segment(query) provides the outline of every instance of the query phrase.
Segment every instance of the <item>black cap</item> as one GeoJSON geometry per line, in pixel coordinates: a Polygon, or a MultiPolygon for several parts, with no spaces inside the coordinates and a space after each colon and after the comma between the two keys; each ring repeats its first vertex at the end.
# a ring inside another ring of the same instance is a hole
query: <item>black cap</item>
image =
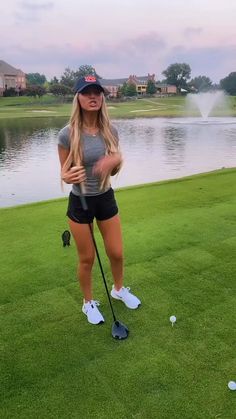
{"type": "Polygon", "coordinates": [[[100,83],[99,79],[92,75],[87,75],[77,80],[76,84],[74,89],[75,93],[79,93],[83,91],[86,87],[91,86],[95,86],[99,87],[102,92],[104,93],[104,89],[100,83]]]}

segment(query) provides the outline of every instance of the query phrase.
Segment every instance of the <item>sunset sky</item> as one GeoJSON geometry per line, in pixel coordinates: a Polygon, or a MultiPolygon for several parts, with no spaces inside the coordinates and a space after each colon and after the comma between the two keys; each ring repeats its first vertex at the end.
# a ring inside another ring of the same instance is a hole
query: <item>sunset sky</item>
{"type": "Polygon", "coordinates": [[[90,64],[94,66],[98,74],[104,78],[126,77],[131,74],[144,75],[155,72],[157,80],[163,78],[162,72],[170,64],[177,62],[187,62],[192,70],[192,76],[207,75],[215,83],[236,69],[236,0],[85,0],[9,0],[1,5],[0,38],[0,59],[26,72],[41,72],[49,79],[54,76],[60,77],[67,66],[76,71],[81,64],[90,64]]]}

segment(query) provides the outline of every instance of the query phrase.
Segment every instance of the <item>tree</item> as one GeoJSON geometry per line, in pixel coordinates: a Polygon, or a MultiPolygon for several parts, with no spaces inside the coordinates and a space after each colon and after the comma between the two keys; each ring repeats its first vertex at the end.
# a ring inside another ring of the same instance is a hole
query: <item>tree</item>
{"type": "Polygon", "coordinates": [[[136,88],[135,84],[131,83],[127,83],[126,89],[125,92],[125,96],[136,96],[137,94],[136,88]]]}
{"type": "Polygon", "coordinates": [[[194,78],[189,82],[189,86],[192,87],[193,87],[198,91],[208,91],[212,89],[213,85],[213,84],[209,77],[205,76],[198,76],[194,78]]]}
{"type": "Polygon", "coordinates": [[[26,78],[27,84],[32,85],[34,85],[43,86],[46,81],[47,81],[45,76],[44,74],[34,73],[28,73],[27,75],[26,73],[26,78]]]}
{"type": "Polygon", "coordinates": [[[92,75],[96,77],[101,79],[101,78],[96,72],[95,68],[90,65],[84,64],[86,65],[81,65],[77,71],[76,72],[76,77],[78,78],[83,77],[88,75],[92,75]]]}
{"type": "Polygon", "coordinates": [[[157,89],[157,88],[155,84],[152,80],[148,80],[147,85],[146,92],[147,94],[151,94],[151,95],[156,93],[157,89]]]}
{"type": "Polygon", "coordinates": [[[86,65],[81,65],[78,70],[74,71],[75,70],[72,70],[68,67],[65,69],[60,81],[60,83],[66,86],[73,88],[75,84],[77,79],[83,77],[87,75],[93,75],[97,77],[97,78],[101,78],[96,72],[94,68],[90,65],[86,65]]]}
{"type": "Polygon", "coordinates": [[[49,86],[49,92],[57,96],[66,96],[67,94],[71,94],[73,93],[72,89],[68,86],[62,84],[56,83],[49,86]]]}
{"type": "Polygon", "coordinates": [[[135,84],[131,83],[124,82],[120,89],[122,95],[125,96],[136,96],[137,94],[136,88],[135,84]]]}
{"type": "Polygon", "coordinates": [[[22,92],[24,96],[38,97],[36,96],[40,97],[43,96],[46,92],[45,88],[42,86],[32,85],[28,85],[26,89],[22,92]]]}
{"type": "Polygon", "coordinates": [[[179,91],[181,91],[181,88],[186,89],[187,85],[187,80],[191,79],[190,78],[191,73],[191,69],[189,65],[185,63],[176,63],[168,66],[168,68],[164,71],[162,73],[166,78],[166,83],[171,84],[176,86],[179,91]]]}
{"type": "Polygon", "coordinates": [[[120,86],[118,86],[117,93],[117,98],[121,98],[123,95],[122,91],[122,87],[120,86]]]}
{"type": "Polygon", "coordinates": [[[126,96],[127,82],[124,82],[120,89],[122,96],[126,96]]]}
{"type": "Polygon", "coordinates": [[[68,86],[72,88],[75,84],[77,78],[76,75],[75,71],[71,70],[68,66],[64,71],[64,72],[61,78],[60,83],[63,85],[68,86]]]}
{"type": "Polygon", "coordinates": [[[51,79],[49,83],[52,85],[53,84],[58,84],[59,82],[58,78],[54,76],[53,79],[51,79]]]}
{"type": "Polygon", "coordinates": [[[236,72],[231,72],[228,76],[221,80],[220,81],[220,87],[224,90],[231,95],[236,95],[236,72]]]}

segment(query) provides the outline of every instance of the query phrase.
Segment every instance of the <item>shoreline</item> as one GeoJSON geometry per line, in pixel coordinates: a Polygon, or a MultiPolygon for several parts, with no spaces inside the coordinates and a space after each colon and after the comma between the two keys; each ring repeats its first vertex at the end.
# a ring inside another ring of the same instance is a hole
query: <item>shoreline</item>
{"type": "MultiPolygon", "coordinates": [[[[192,180],[197,178],[201,178],[220,175],[228,173],[236,173],[236,167],[231,167],[227,168],[223,168],[210,171],[197,173],[190,175],[183,176],[178,178],[172,178],[153,182],[141,184],[126,186],[122,187],[114,188],[115,192],[120,192],[129,190],[149,188],[149,187],[166,185],[169,184],[178,183],[192,180]]],[[[17,209],[32,206],[37,206],[47,204],[64,201],[67,201],[68,196],[64,196],[66,197],[61,197],[30,202],[26,203],[18,204],[12,206],[0,207],[0,212],[11,209],[17,209]]]]}

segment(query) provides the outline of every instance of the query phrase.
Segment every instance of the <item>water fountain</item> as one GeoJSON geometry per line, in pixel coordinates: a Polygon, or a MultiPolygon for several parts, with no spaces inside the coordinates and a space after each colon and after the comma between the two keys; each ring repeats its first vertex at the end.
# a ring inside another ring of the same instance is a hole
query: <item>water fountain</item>
{"type": "Polygon", "coordinates": [[[186,104],[188,109],[192,110],[192,108],[197,108],[201,115],[201,118],[206,122],[209,118],[211,113],[217,106],[221,108],[225,108],[227,106],[226,103],[226,97],[223,91],[216,91],[212,92],[207,92],[203,93],[203,92],[196,94],[188,94],[186,100],[186,104]]]}
{"type": "Polygon", "coordinates": [[[195,94],[188,94],[186,97],[185,107],[186,111],[186,118],[176,118],[172,121],[173,123],[188,124],[208,124],[236,124],[236,119],[225,116],[230,113],[230,109],[227,102],[227,97],[223,91],[217,90],[219,91],[206,92],[202,92],[195,94]],[[219,117],[213,116],[212,113],[215,112],[220,115],[219,117]],[[194,117],[192,115],[197,113],[201,115],[194,117]]]}

